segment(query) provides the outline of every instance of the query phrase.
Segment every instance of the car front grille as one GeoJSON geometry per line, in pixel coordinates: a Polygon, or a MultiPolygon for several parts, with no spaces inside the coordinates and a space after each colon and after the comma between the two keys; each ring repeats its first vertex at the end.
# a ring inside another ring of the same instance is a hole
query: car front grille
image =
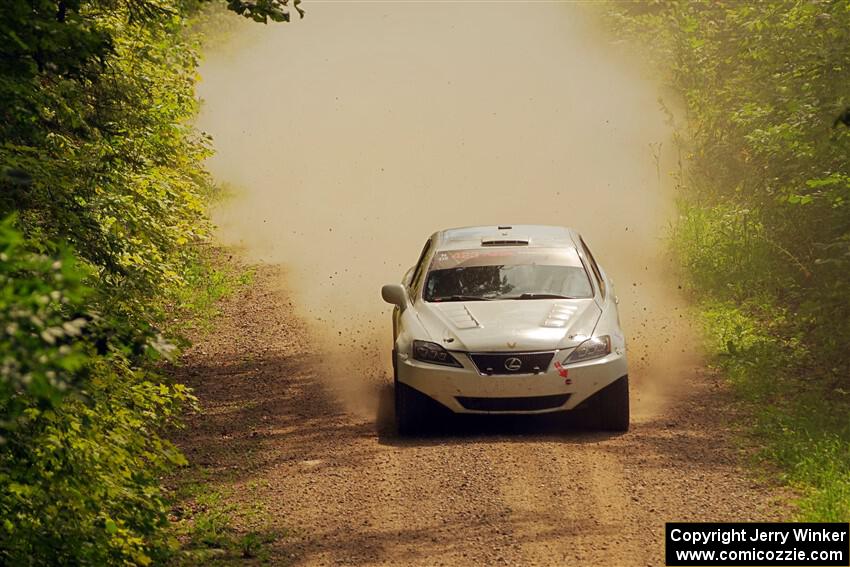
{"type": "Polygon", "coordinates": [[[507,397],[495,398],[473,397],[456,397],[457,401],[467,410],[496,412],[503,411],[531,411],[557,408],[565,404],[569,398],[571,394],[554,395],[527,397],[507,397]]]}
{"type": "Polygon", "coordinates": [[[501,375],[530,374],[546,372],[554,355],[553,351],[547,352],[517,353],[468,353],[471,359],[480,373],[486,375],[501,375]]]}

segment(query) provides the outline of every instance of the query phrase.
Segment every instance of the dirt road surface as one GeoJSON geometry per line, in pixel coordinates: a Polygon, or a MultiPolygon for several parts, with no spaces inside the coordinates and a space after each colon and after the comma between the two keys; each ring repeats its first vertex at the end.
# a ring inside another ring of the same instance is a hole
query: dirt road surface
{"type": "MultiPolygon", "coordinates": [[[[350,412],[345,387],[326,380],[289,300],[279,289],[280,273],[273,267],[260,268],[253,284],[226,302],[218,327],[188,351],[178,377],[195,387],[201,406],[178,441],[191,462],[206,469],[210,489],[224,487],[236,505],[262,511],[237,526],[246,531],[259,527],[284,535],[270,544],[269,561],[273,564],[318,565],[572,565],[638,566],[663,564],[663,528],[665,520],[736,521],[780,519],[784,511],[770,490],[754,481],[740,466],[743,456],[728,425],[736,419],[729,395],[717,378],[697,369],[681,373],[682,393],[657,411],[638,416],[630,433],[619,435],[575,431],[558,421],[522,419],[451,421],[434,437],[401,440],[391,431],[390,380],[374,380],[373,411],[350,412]]],[[[639,398],[647,375],[632,375],[634,396],[639,398]]],[[[352,383],[361,378],[356,367],[351,368],[352,383]]]]}

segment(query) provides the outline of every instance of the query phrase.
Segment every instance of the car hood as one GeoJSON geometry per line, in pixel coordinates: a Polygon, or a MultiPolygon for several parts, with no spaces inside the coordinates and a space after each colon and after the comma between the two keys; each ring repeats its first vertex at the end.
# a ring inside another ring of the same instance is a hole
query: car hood
{"type": "Polygon", "coordinates": [[[421,302],[418,311],[419,318],[432,340],[451,350],[476,352],[553,350],[575,346],[591,334],[601,314],[601,310],[593,299],[547,299],[431,303],[421,302]]]}

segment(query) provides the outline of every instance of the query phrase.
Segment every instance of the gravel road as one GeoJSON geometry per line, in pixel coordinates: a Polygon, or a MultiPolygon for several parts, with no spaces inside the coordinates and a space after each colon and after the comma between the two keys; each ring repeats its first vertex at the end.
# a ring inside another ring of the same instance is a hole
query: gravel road
{"type": "MultiPolygon", "coordinates": [[[[741,448],[730,425],[737,417],[729,395],[718,378],[701,369],[682,375],[682,394],[659,410],[638,417],[627,435],[580,432],[560,421],[534,419],[454,420],[435,436],[412,440],[397,438],[391,430],[391,384],[377,382],[366,385],[373,401],[372,411],[354,412],[347,409],[345,388],[331,387],[324,378],[286,294],[277,290],[280,277],[275,267],[261,267],[253,284],[226,302],[215,330],[198,341],[187,353],[177,376],[195,388],[202,408],[177,440],[191,462],[208,470],[210,487],[226,486],[234,505],[261,510],[261,517],[250,516],[239,529],[250,530],[252,522],[286,535],[275,540],[269,549],[271,564],[320,565],[663,565],[663,522],[679,520],[723,521],[778,520],[785,512],[777,491],[758,482],[740,467],[748,452],[741,448]]],[[[634,396],[640,396],[645,376],[633,375],[634,396]]],[[[351,384],[358,384],[358,368],[351,368],[351,384]]]]}

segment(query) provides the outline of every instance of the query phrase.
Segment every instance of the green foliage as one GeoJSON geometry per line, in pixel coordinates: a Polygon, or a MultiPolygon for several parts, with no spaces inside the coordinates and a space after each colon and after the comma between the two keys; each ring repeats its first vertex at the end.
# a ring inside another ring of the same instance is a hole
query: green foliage
{"type": "Polygon", "coordinates": [[[782,466],[789,481],[804,489],[803,513],[806,518],[849,519],[847,477],[850,470],[848,419],[850,380],[850,280],[846,276],[850,266],[850,130],[843,121],[850,97],[850,4],[843,2],[652,2],[613,6],[617,26],[645,39],[648,51],[684,104],[684,119],[679,136],[688,164],[681,182],[680,215],[673,240],[693,293],[702,304],[715,358],[759,411],[756,429],[765,435],[766,455],[782,466]]]}
{"type": "MultiPolygon", "coordinates": [[[[229,9],[239,14],[261,23],[266,23],[270,20],[276,22],[290,22],[290,15],[287,9],[289,0],[253,0],[249,1],[237,0],[226,0],[229,9]]],[[[300,8],[301,0],[293,0],[293,6],[298,13],[300,17],[304,17],[304,10],[300,8]]]]}
{"type": "MultiPolygon", "coordinates": [[[[194,251],[210,232],[205,209],[213,190],[201,163],[210,153],[209,140],[195,131],[191,123],[198,106],[194,94],[198,45],[188,26],[199,5],[198,0],[4,0],[0,5],[0,237],[0,565],[86,565],[145,564],[163,558],[173,546],[164,534],[166,504],[158,480],[169,467],[185,463],[178,451],[160,436],[192,401],[189,392],[152,372],[154,362],[173,353],[176,330],[165,328],[167,307],[192,294],[186,288],[200,285],[208,276],[194,251]]],[[[264,0],[257,2],[228,2],[234,11],[258,21],[289,19],[284,0],[264,0]]],[[[226,285],[212,281],[204,309],[226,285]]]]}
{"type": "Polygon", "coordinates": [[[800,491],[798,518],[805,521],[846,521],[850,516],[850,422],[847,418],[850,393],[839,388],[829,397],[825,397],[822,386],[800,363],[800,357],[807,359],[799,339],[786,339],[775,328],[784,326],[784,316],[780,309],[764,309],[763,305],[741,305],[725,302],[705,301],[702,306],[703,320],[710,349],[715,355],[715,360],[751,407],[753,413],[752,430],[762,449],[758,457],[773,465],[778,465],[781,479],[800,491]]]}
{"type": "Polygon", "coordinates": [[[0,423],[0,441],[5,440],[5,431],[14,428],[15,421],[28,406],[30,400],[44,407],[51,407],[59,401],[63,393],[73,386],[75,377],[89,359],[84,343],[77,340],[89,322],[82,310],[91,291],[81,283],[85,274],[67,250],[55,258],[26,251],[22,236],[11,228],[13,219],[8,219],[0,224],[0,365],[0,407],[3,411],[0,423]]]}
{"type": "Polygon", "coordinates": [[[121,373],[115,371],[120,362],[106,358],[92,365],[86,388],[74,396],[68,396],[53,409],[29,408],[10,437],[0,459],[0,484],[4,489],[0,498],[0,510],[4,519],[0,539],[6,564],[43,565],[73,563],[89,565],[124,564],[148,564],[167,548],[159,530],[166,524],[166,507],[159,488],[159,478],[171,465],[185,463],[179,452],[158,435],[178,414],[188,395],[184,387],[153,382],[125,367],[121,373]]]}
{"type": "Polygon", "coordinates": [[[0,171],[26,171],[26,184],[7,184],[0,200],[0,214],[17,210],[24,235],[47,250],[52,242],[69,242],[81,257],[101,270],[99,275],[121,300],[135,301],[134,310],[143,307],[145,298],[156,293],[160,286],[178,284],[186,244],[205,235],[204,211],[205,177],[199,164],[209,153],[205,140],[195,135],[189,122],[196,108],[193,91],[196,56],[191,40],[176,37],[185,21],[181,18],[159,18],[146,25],[132,23],[132,11],[112,10],[108,15],[91,19],[98,32],[109,36],[110,56],[94,67],[89,61],[85,78],[74,80],[60,73],[42,72],[31,88],[21,89],[19,81],[10,95],[27,111],[28,128],[11,121],[2,133],[5,144],[0,149],[0,171]]]}
{"type": "Polygon", "coordinates": [[[165,522],[165,505],[159,490],[159,476],[171,465],[185,462],[173,446],[159,437],[191,399],[184,386],[163,383],[155,376],[130,364],[131,349],[110,349],[102,341],[104,331],[129,336],[121,320],[109,321],[94,313],[96,291],[83,283],[89,273],[66,251],[53,258],[26,250],[24,238],[11,228],[11,218],[0,225],[0,307],[0,351],[3,360],[0,375],[0,441],[0,563],[19,565],[45,565],[69,562],[96,565],[130,562],[138,565],[150,562],[165,544],[158,532],[165,522]]]}

